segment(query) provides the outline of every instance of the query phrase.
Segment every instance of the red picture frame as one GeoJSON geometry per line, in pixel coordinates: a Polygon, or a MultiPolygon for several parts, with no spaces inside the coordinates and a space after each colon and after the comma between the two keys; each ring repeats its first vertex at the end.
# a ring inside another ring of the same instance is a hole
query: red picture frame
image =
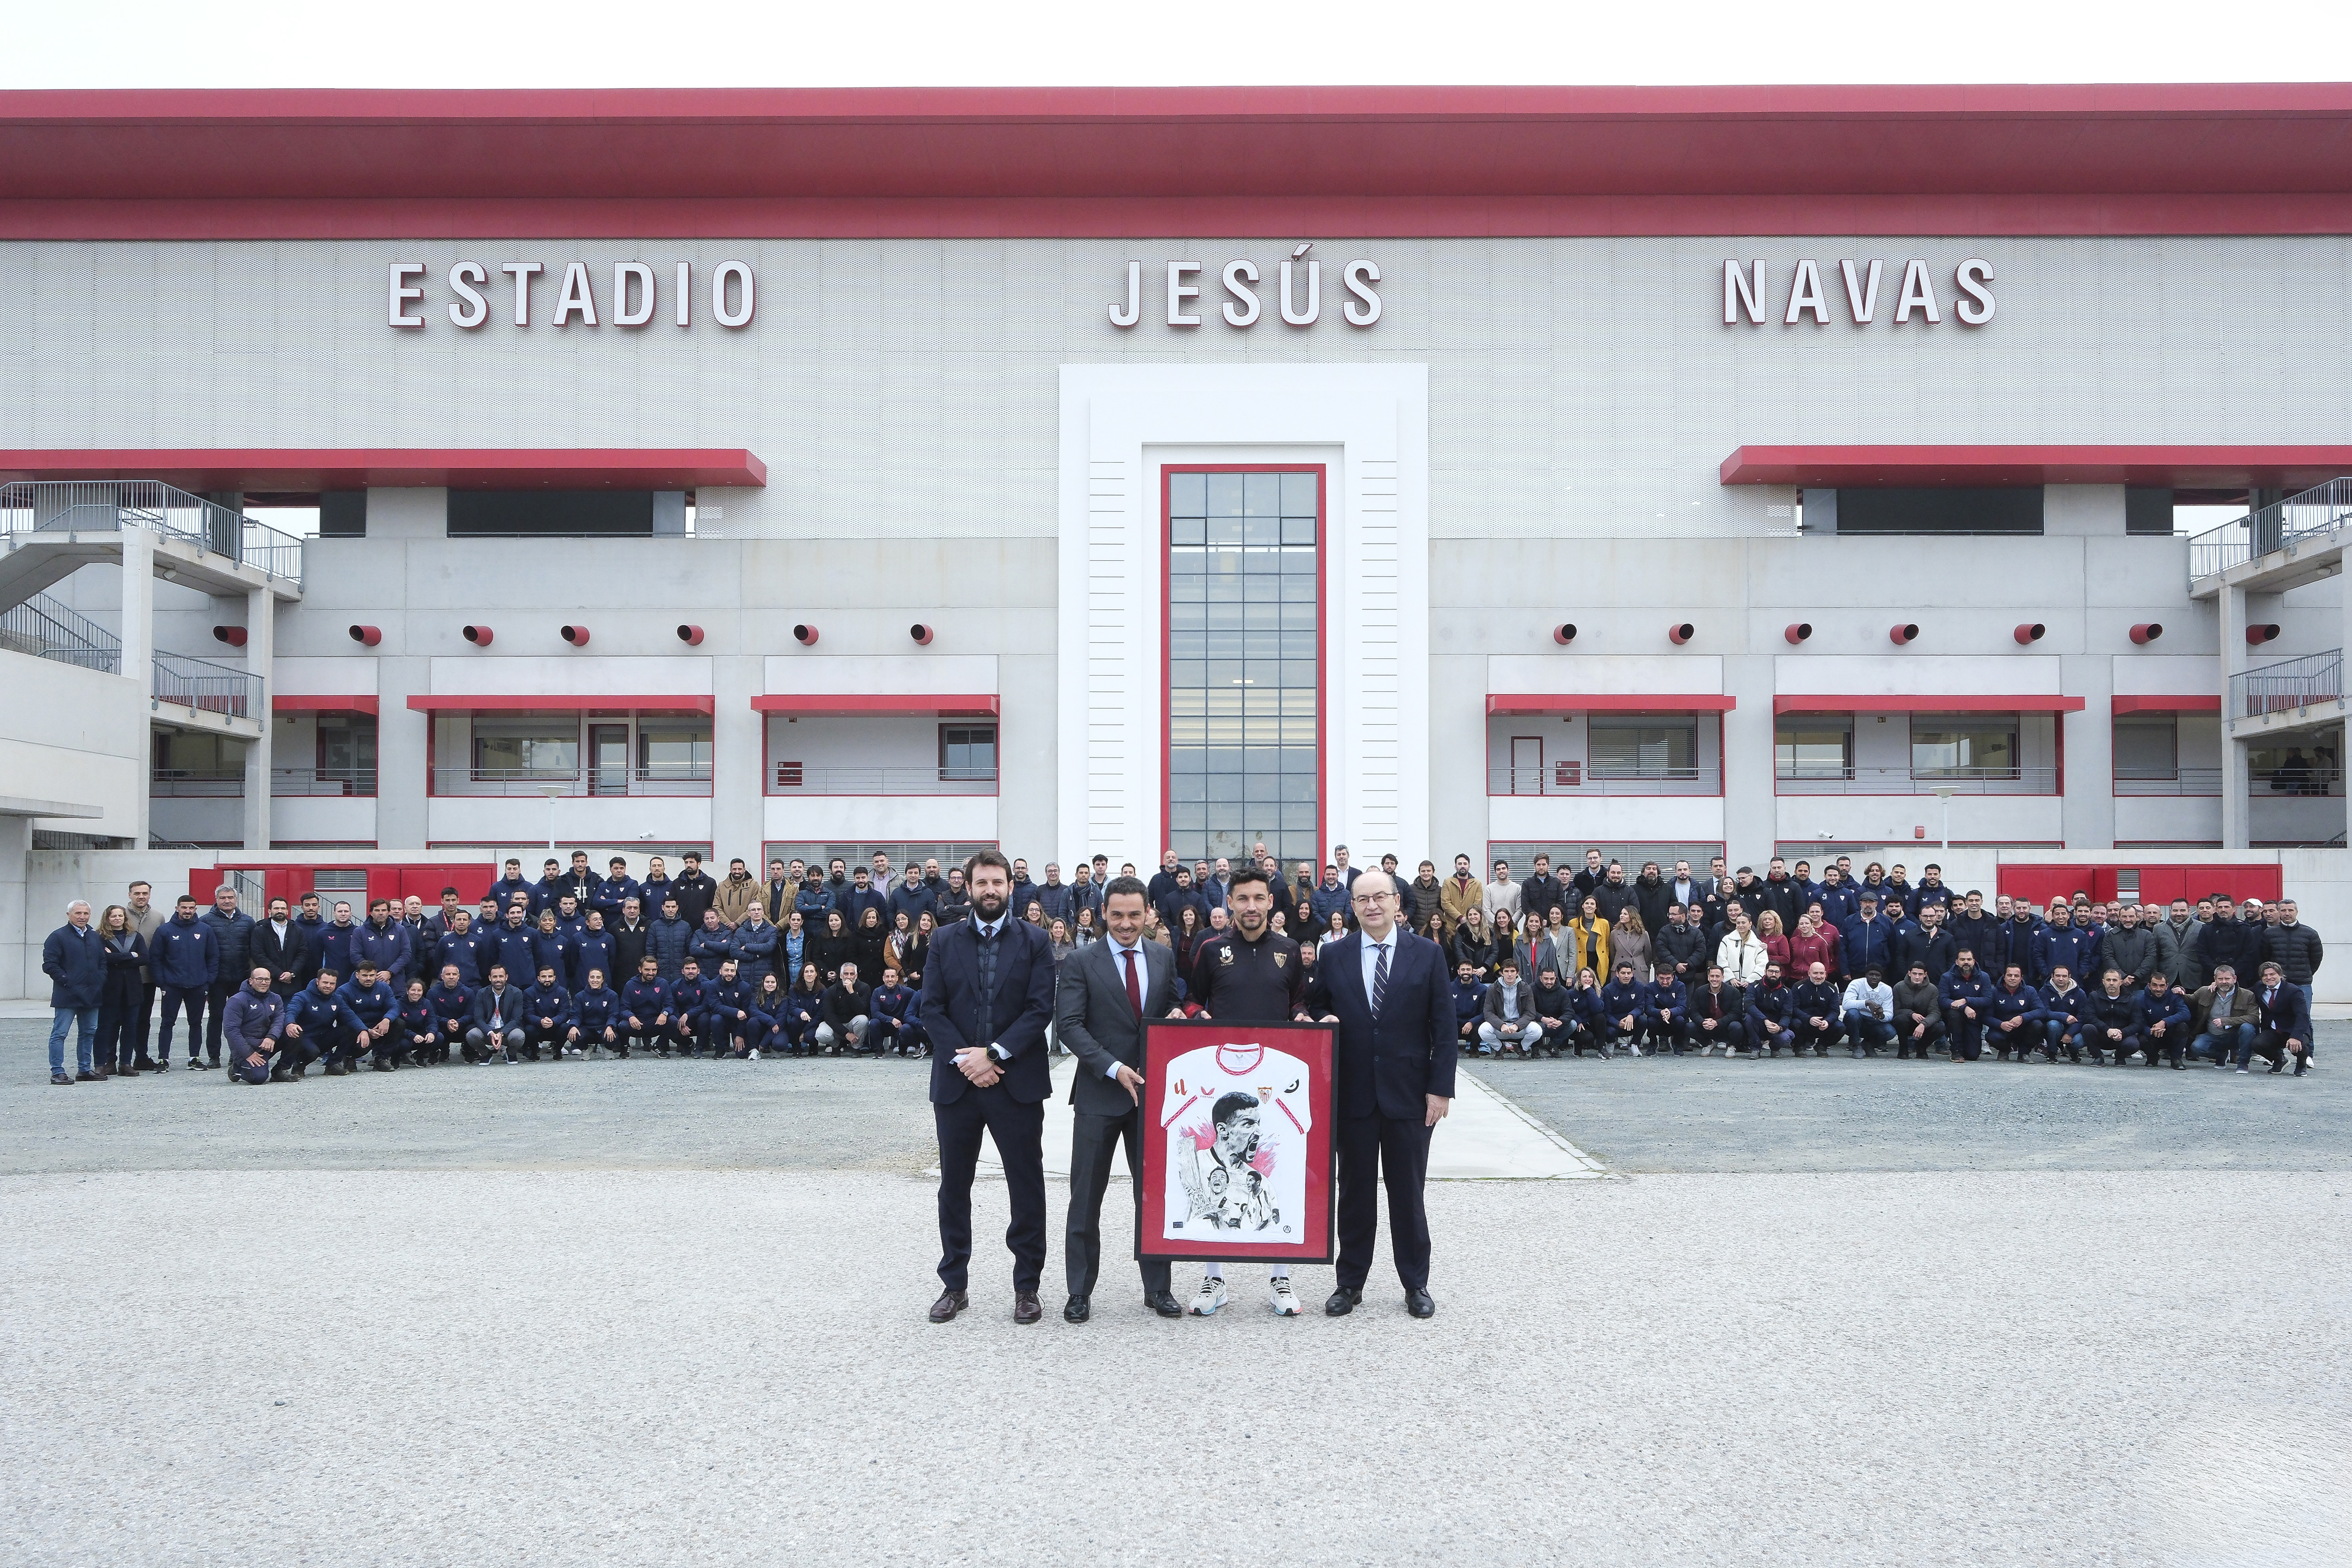
{"type": "Polygon", "coordinates": [[[1332,1263],[1336,1255],[1336,1187],[1332,1151],[1334,1026],[1325,1024],[1247,1025],[1199,1019],[1149,1022],[1145,1034],[1143,1187],[1135,1252],[1138,1259],[1332,1263]]]}

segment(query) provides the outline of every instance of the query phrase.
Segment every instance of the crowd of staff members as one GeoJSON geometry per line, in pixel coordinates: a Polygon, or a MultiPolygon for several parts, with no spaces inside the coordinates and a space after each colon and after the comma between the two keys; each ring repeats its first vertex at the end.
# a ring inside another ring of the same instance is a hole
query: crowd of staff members
{"type": "MultiPolygon", "coordinates": [[[[528,880],[517,858],[470,910],[447,888],[438,903],[273,899],[257,920],[225,883],[205,910],[185,895],[163,907],[143,881],[99,912],[78,900],[43,949],[52,985],[51,1081],[64,1085],[167,1070],[184,1021],[186,1066],[252,1083],[450,1063],[508,1063],[637,1054],[747,1059],[818,1054],[928,1056],[919,999],[933,931],[970,915],[961,865],[772,861],[762,880],[739,858],[716,878],[689,852],[674,877],[657,856],[641,881],[615,857],[601,875],[581,850],[528,880]]],[[[1489,1057],[1829,1056],[2126,1064],[2306,1072],[2314,1066],[2311,991],[2324,947],[2291,899],[2098,903],[2079,891],[2047,907],[1948,888],[1932,862],[1914,884],[1902,866],[1769,862],[1765,874],[1645,862],[1636,875],[1590,849],[1575,870],[1538,854],[1523,879],[1499,859],[1482,881],[1463,854],[1445,878],[1426,859],[1407,878],[1391,854],[1379,864],[1399,880],[1405,923],[1446,950],[1464,1051],[1489,1057]]],[[[1226,931],[1227,859],[1184,864],[1171,850],[1150,879],[1147,938],[1171,947],[1187,993],[1197,949],[1226,931]]],[[[1276,897],[1270,929],[1299,942],[1301,962],[1351,922],[1349,851],[1284,870],[1258,847],[1276,897]]],[[[1055,862],[1036,880],[1014,859],[1012,910],[1045,930],[1057,961],[1099,939],[1100,889],[1115,873],[1099,854],[1065,879],[1055,862]]]]}

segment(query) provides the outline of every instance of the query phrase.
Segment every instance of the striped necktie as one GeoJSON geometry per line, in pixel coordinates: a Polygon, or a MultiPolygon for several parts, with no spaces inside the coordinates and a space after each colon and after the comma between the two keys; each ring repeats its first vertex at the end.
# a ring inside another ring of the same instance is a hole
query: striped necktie
{"type": "Polygon", "coordinates": [[[1372,981],[1371,1009],[1376,1017],[1382,1011],[1389,975],[1390,963],[1390,951],[1388,943],[1378,943],[1376,947],[1376,961],[1372,981]]]}

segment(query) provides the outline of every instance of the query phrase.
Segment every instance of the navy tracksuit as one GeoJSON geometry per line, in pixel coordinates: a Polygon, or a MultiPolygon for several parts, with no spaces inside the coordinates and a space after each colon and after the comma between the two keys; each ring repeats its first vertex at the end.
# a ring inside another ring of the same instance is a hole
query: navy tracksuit
{"type": "Polygon", "coordinates": [[[615,1025],[623,1033],[622,1048],[636,1042],[666,1050],[675,1037],[673,1005],[668,984],[657,978],[652,981],[634,977],[622,989],[620,1012],[615,1025]]]}
{"type": "Polygon", "coordinates": [[[1938,984],[1939,995],[1945,1008],[1948,1049],[1954,1058],[1973,1062],[1980,1058],[1986,1022],[1994,988],[1981,968],[1965,975],[1956,967],[1947,973],[1938,984]]]}

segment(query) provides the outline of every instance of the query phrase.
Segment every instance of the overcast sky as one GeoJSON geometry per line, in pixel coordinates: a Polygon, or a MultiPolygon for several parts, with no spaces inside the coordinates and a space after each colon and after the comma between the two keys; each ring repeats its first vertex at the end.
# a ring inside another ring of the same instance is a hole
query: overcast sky
{"type": "Polygon", "coordinates": [[[2312,81],[2352,77],[2352,6],[2342,0],[1945,0],[1933,4],[1695,0],[1598,6],[1505,0],[1365,0],[1318,5],[1104,5],[1101,0],[898,0],[829,5],[592,0],[529,6],[406,0],[395,5],[335,5],[303,0],[14,5],[7,25],[11,87],[521,87],[1132,84],[2312,81]]]}

